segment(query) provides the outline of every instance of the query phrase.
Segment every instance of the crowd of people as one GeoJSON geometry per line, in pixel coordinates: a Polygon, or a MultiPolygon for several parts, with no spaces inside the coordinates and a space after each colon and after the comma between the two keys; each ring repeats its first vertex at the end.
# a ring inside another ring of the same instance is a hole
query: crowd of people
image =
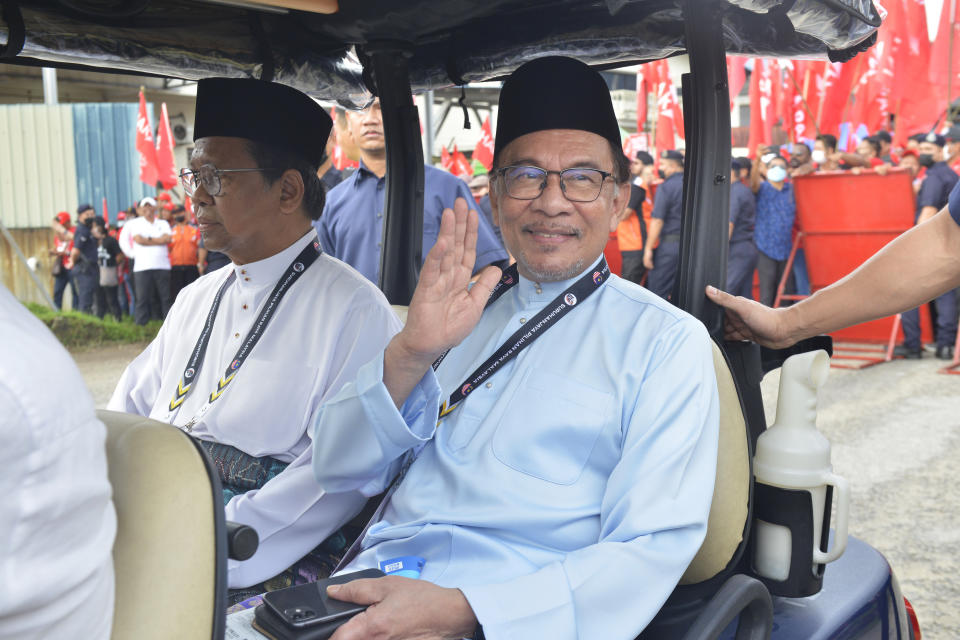
{"type": "MultiPolygon", "coordinates": [[[[915,225],[926,221],[944,207],[960,171],[960,125],[950,127],[944,134],[921,133],[911,136],[903,149],[893,149],[891,133],[882,130],[859,141],[854,152],[838,152],[836,136],[820,134],[811,147],[803,143],[754,150],[753,158],[739,157],[731,159],[731,180],[727,292],[760,302],[769,307],[792,302],[778,300],[778,291],[783,284],[782,294],[810,295],[811,291],[803,248],[798,248],[789,272],[787,268],[797,231],[796,204],[792,179],[817,172],[844,171],[856,174],[869,169],[883,175],[896,166],[906,169],[911,175],[915,202],[915,225]],[[754,293],[755,274],[759,287],[754,293]]],[[[660,152],[658,172],[654,172],[655,158],[647,151],[637,151],[631,161],[631,197],[616,232],[622,259],[622,276],[669,300],[677,275],[681,220],[683,155],[674,149],[660,152]]],[[[950,291],[937,298],[932,309],[935,320],[936,358],[952,360],[957,333],[958,311],[955,292],[950,291]]],[[[902,314],[904,340],[894,353],[905,358],[920,358],[923,354],[919,311],[915,309],[902,314]]]]}
{"type": "Polygon", "coordinates": [[[125,316],[131,316],[137,324],[144,325],[151,319],[163,319],[181,290],[201,275],[225,266],[230,261],[224,254],[206,250],[192,213],[182,204],[173,204],[170,194],[163,192],[156,197],[146,197],[126,210],[118,212],[115,226],[98,216],[91,204],[78,206],[75,226],[68,211],[61,211],[52,220],[54,245],[51,250],[54,304],[59,311],[63,308],[65,290],[71,289],[73,310],[94,315],[102,319],[108,314],[119,322],[125,316]]]}

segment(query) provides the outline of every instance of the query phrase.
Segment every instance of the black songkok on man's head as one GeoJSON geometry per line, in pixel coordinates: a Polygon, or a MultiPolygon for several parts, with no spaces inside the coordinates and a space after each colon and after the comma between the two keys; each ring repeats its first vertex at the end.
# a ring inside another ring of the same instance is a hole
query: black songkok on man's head
{"type": "Polygon", "coordinates": [[[243,138],[272,145],[298,153],[315,167],[320,167],[332,125],[330,117],[322,107],[304,93],[285,85],[251,79],[209,78],[198,81],[194,133],[194,141],[201,138],[218,136],[243,138]]]}
{"type": "Polygon", "coordinates": [[[503,85],[499,99],[499,111],[495,143],[495,153],[499,153],[512,141],[524,135],[542,130],[567,129],[587,131],[608,139],[619,148],[621,144],[620,130],[614,111],[608,87],[600,74],[575,59],[563,57],[545,57],[526,63],[513,72],[503,85]]]}

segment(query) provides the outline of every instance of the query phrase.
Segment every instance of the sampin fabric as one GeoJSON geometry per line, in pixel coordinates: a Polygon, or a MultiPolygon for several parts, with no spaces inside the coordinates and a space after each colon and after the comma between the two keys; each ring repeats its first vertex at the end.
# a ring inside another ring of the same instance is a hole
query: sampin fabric
{"type": "Polygon", "coordinates": [[[614,276],[469,395],[437,426],[439,403],[505,340],[575,280],[538,285],[524,278],[486,311],[476,329],[446,356],[436,373],[427,373],[399,412],[382,382],[382,355],[363,367],[358,377],[321,408],[314,435],[314,472],[325,491],[356,491],[375,496],[391,482],[408,450],[422,449],[376,524],[367,531],[362,550],[346,570],[375,567],[383,560],[409,554],[426,558],[422,578],[442,586],[461,588],[489,638],[632,639],[644,628],[669,595],[703,540],[713,488],[717,452],[718,402],[709,338],[701,323],[638,286],[614,276]]]}
{"type": "MultiPolygon", "coordinates": [[[[314,481],[310,468],[312,452],[309,428],[320,405],[356,375],[360,366],[381,350],[401,325],[381,293],[358,273],[327,255],[321,255],[284,296],[272,321],[225,392],[192,428],[192,435],[236,447],[253,457],[270,456],[289,466],[261,488],[232,498],[226,507],[226,519],[253,526],[261,537],[258,552],[246,562],[228,562],[228,584],[233,589],[264,581],[290,566],[360,511],[365,498],[357,492],[328,495],[314,481]]],[[[125,371],[110,402],[111,409],[134,413],[182,426],[202,410],[281,275],[305,246],[317,238],[312,230],[288,248],[267,259],[244,265],[234,264],[204,276],[181,291],[157,338],[125,371]],[[169,405],[214,296],[231,272],[237,277],[224,294],[204,361],[179,411],[171,416],[169,405]]]]}

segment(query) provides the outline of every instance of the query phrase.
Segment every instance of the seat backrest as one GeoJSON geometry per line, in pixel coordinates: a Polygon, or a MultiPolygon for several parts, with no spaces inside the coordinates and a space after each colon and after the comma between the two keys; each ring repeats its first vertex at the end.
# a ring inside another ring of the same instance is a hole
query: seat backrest
{"type": "Polygon", "coordinates": [[[107,460],[118,524],[113,556],[116,580],[116,599],[112,638],[147,640],[207,640],[221,636],[223,631],[215,616],[222,617],[225,574],[225,560],[218,559],[217,542],[223,526],[223,506],[217,483],[211,481],[210,470],[202,454],[189,436],[175,427],[139,416],[100,410],[98,416],[107,428],[107,460]]]}
{"type": "Polygon", "coordinates": [[[719,442],[715,486],[705,539],[699,551],[683,575],[680,584],[687,585],[699,583],[714,577],[728,566],[743,540],[744,529],[749,513],[750,483],[750,469],[749,448],[746,423],[735,383],[724,355],[718,346],[713,343],[713,357],[719,395],[719,442]]]}

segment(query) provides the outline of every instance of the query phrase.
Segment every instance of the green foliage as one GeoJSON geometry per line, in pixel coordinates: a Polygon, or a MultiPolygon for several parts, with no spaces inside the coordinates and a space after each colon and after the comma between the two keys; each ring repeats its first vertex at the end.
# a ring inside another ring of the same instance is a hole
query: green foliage
{"type": "Polygon", "coordinates": [[[26,307],[47,326],[64,346],[68,348],[88,347],[111,343],[132,343],[150,341],[157,335],[162,323],[159,319],[151,321],[145,326],[137,326],[130,317],[124,317],[120,323],[111,317],[106,317],[102,320],[90,315],[74,311],[56,312],[43,305],[27,302],[26,307]]]}

